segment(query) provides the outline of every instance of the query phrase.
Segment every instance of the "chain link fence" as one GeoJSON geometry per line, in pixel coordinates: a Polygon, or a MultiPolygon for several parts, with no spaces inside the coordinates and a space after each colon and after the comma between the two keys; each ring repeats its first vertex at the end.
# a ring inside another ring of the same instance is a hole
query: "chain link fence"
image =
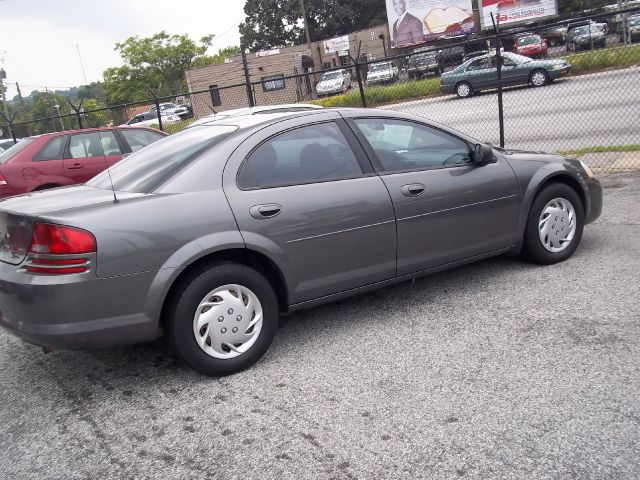
{"type": "Polygon", "coordinates": [[[128,124],[150,126],[171,133],[181,130],[197,119],[247,107],[309,102],[326,107],[370,107],[396,110],[419,115],[457,129],[480,140],[507,148],[554,152],[582,159],[594,169],[613,172],[640,168],[640,91],[637,87],[640,76],[640,7],[616,12],[510,29],[497,29],[497,33],[483,38],[462,37],[439,40],[436,44],[405,50],[400,54],[374,60],[351,56],[345,67],[322,71],[279,76],[222,86],[212,85],[209,89],[88,111],[75,104],[73,114],[20,122],[4,117],[5,125],[0,125],[4,137],[15,138],[53,131],[128,124]]]}

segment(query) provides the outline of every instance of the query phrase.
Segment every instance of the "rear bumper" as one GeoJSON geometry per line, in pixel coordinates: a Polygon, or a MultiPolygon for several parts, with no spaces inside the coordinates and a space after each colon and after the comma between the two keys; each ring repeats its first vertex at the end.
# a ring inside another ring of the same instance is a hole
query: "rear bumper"
{"type": "Polygon", "coordinates": [[[590,223],[596,220],[601,215],[603,206],[603,193],[601,185],[599,181],[595,178],[590,178],[586,180],[586,181],[590,203],[590,209],[584,223],[590,223]]]}
{"type": "Polygon", "coordinates": [[[84,349],[136,343],[152,340],[160,335],[157,319],[150,318],[145,312],[145,303],[155,272],[151,272],[101,279],[89,274],[61,276],[32,276],[16,271],[17,267],[5,264],[0,264],[0,326],[27,342],[53,349],[84,349]]]}

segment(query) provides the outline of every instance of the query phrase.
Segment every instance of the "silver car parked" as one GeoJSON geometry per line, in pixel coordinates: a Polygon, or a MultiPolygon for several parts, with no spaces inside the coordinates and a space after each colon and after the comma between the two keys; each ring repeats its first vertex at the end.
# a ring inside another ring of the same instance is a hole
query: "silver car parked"
{"type": "Polygon", "coordinates": [[[0,201],[0,325],[25,340],[49,348],[88,348],[146,341],[165,335],[181,359],[206,375],[225,375],[249,367],[267,351],[276,330],[279,315],[492,256],[522,253],[533,261],[548,264],[568,259],[579,246],[585,224],[600,216],[603,191],[586,164],[556,155],[498,149],[423,118],[392,111],[357,109],[328,109],[233,117],[207,125],[193,127],[163,139],[135,153],[83,185],[32,193],[0,201]]]}
{"type": "Polygon", "coordinates": [[[345,68],[324,73],[316,86],[316,92],[319,97],[337,94],[345,92],[350,88],[351,88],[352,80],[351,74],[345,68]]]}

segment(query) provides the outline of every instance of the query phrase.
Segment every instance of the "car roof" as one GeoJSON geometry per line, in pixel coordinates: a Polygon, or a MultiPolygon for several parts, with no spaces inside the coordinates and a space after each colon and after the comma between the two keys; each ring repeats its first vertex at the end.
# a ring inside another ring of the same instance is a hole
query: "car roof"
{"type": "Polygon", "coordinates": [[[123,126],[99,127],[94,127],[81,129],[67,130],[55,132],[51,132],[32,136],[27,138],[34,139],[43,138],[47,138],[60,135],[64,135],[80,133],[88,133],[98,131],[107,131],[119,129],[131,130],[136,129],[142,129],[156,131],[159,133],[167,135],[166,133],[161,131],[142,126],[139,127],[122,125],[123,126]]]}

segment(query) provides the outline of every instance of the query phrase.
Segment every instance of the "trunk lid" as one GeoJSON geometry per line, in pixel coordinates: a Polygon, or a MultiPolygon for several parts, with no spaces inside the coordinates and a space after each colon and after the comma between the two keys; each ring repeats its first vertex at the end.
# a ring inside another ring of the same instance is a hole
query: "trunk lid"
{"type": "MultiPolygon", "coordinates": [[[[26,256],[31,239],[33,225],[39,216],[47,214],[113,202],[113,191],[80,185],[41,191],[9,198],[0,201],[0,262],[16,265],[20,264],[26,256]]],[[[144,196],[146,195],[139,193],[115,192],[119,201],[144,196]]]]}

